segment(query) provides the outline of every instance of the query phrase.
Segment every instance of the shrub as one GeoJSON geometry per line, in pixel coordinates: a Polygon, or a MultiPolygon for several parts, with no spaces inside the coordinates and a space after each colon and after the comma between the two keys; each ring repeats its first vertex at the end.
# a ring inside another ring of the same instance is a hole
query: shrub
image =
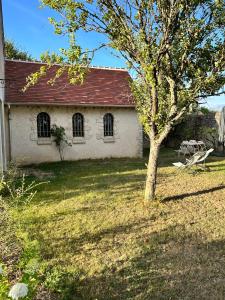
{"type": "Polygon", "coordinates": [[[19,176],[19,174],[17,166],[14,162],[10,162],[8,166],[7,171],[5,171],[3,176],[1,177],[0,184],[0,195],[4,197],[9,196],[10,193],[8,187],[9,186],[12,188],[10,189],[14,189],[14,188],[16,184],[17,179],[19,176]]]}
{"type": "Polygon", "coordinates": [[[27,205],[34,197],[37,192],[36,188],[41,185],[48,182],[39,182],[33,181],[29,183],[26,181],[25,174],[21,176],[20,176],[18,168],[15,163],[10,162],[12,163],[9,164],[8,170],[5,172],[0,181],[0,196],[7,199],[4,200],[12,207],[16,207],[17,208],[21,205],[27,205]]]}
{"type": "Polygon", "coordinates": [[[54,266],[50,267],[48,267],[45,274],[45,279],[44,284],[50,291],[58,293],[60,295],[60,299],[65,300],[69,299],[69,298],[73,293],[74,297],[79,294],[78,291],[78,286],[80,275],[80,271],[78,270],[74,272],[69,272],[65,270],[61,267],[61,268],[54,266]]]}
{"type": "Polygon", "coordinates": [[[9,201],[10,199],[10,205],[18,208],[21,205],[26,205],[30,203],[30,202],[34,197],[37,192],[35,189],[36,188],[41,185],[47,182],[41,182],[37,183],[34,181],[28,184],[25,179],[25,175],[23,174],[22,178],[17,181],[17,184],[15,184],[11,185],[6,182],[5,184],[8,189],[10,196],[9,201]]]}
{"type": "Polygon", "coordinates": [[[3,196],[7,196],[9,195],[9,191],[7,186],[10,186],[12,190],[13,188],[14,190],[18,177],[19,179],[19,171],[18,167],[15,162],[11,161],[8,166],[7,170],[5,171],[3,176],[1,179],[1,185],[0,194],[3,196]]]}
{"type": "Polygon", "coordinates": [[[217,148],[218,144],[218,130],[216,128],[206,127],[208,126],[203,126],[199,128],[199,134],[202,138],[202,139],[205,143],[207,146],[212,147],[215,149],[217,148]]]}
{"type": "Polygon", "coordinates": [[[58,126],[54,124],[51,128],[51,135],[54,137],[54,141],[58,150],[60,157],[61,160],[65,159],[64,158],[63,151],[64,153],[64,148],[67,146],[71,146],[71,145],[68,141],[65,133],[65,129],[61,126],[58,126]]]}

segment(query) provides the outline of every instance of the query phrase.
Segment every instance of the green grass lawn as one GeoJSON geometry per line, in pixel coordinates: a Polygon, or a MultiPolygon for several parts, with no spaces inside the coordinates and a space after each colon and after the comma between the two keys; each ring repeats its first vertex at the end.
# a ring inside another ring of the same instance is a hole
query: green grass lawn
{"type": "Polygon", "coordinates": [[[73,284],[79,287],[68,299],[94,299],[98,300],[125,299],[225,299],[225,158],[209,157],[210,172],[201,172],[194,174],[177,172],[170,162],[178,161],[173,151],[162,150],[159,165],[159,172],[157,186],[157,194],[160,200],[147,205],[142,201],[146,170],[145,164],[147,159],[116,159],[42,164],[37,167],[43,171],[55,173],[50,183],[43,186],[31,205],[18,216],[31,237],[40,241],[42,258],[51,265],[57,265],[67,272],[79,272],[79,276],[73,284]]]}

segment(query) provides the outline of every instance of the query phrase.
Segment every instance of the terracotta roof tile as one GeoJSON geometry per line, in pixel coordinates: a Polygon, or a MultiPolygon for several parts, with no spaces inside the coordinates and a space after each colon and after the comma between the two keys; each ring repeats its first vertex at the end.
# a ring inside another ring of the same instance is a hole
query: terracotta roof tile
{"type": "Polygon", "coordinates": [[[92,105],[133,106],[133,103],[128,81],[129,75],[126,70],[116,69],[90,68],[89,72],[86,79],[82,85],[69,85],[66,74],[59,78],[53,86],[47,84],[48,79],[52,77],[57,66],[52,67],[48,72],[46,77],[42,78],[35,86],[31,87],[24,93],[21,91],[25,84],[27,76],[40,68],[41,64],[34,62],[27,62],[11,60],[6,60],[5,64],[6,74],[6,79],[9,79],[10,84],[6,86],[6,102],[16,104],[54,104],[77,105],[92,105]]]}

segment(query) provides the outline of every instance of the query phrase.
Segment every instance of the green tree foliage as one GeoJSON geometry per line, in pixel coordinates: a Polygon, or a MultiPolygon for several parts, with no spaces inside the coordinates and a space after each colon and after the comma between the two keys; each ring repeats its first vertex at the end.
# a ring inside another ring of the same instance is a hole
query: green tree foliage
{"type": "Polygon", "coordinates": [[[9,59],[18,59],[28,61],[32,61],[33,59],[30,54],[27,53],[29,52],[23,51],[16,46],[14,42],[9,40],[5,40],[5,46],[4,44],[5,57],[9,59]]]}
{"type": "Polygon", "coordinates": [[[140,119],[146,132],[150,138],[151,148],[148,166],[145,195],[146,200],[154,198],[155,194],[158,154],[160,146],[176,122],[183,117],[190,107],[207,97],[224,94],[225,74],[225,44],[224,40],[225,32],[225,0],[103,0],[42,0],[42,5],[52,9],[59,14],[57,18],[49,18],[50,23],[54,26],[56,35],[68,36],[68,49],[61,48],[58,53],[45,53],[42,58],[47,64],[41,67],[40,71],[29,76],[26,88],[36,83],[41,76],[45,75],[48,69],[55,63],[61,64],[54,77],[48,82],[52,85],[57,78],[67,71],[69,82],[73,84],[83,81],[88,68],[96,52],[103,47],[108,47],[118,51],[120,55],[126,62],[128,67],[136,72],[136,77],[131,84],[133,94],[140,119]],[[76,40],[76,33],[81,30],[88,32],[96,32],[105,36],[106,42],[101,44],[95,49],[83,50],[76,40]]]}
{"type": "Polygon", "coordinates": [[[210,110],[206,107],[199,107],[199,111],[203,114],[206,115],[210,113],[210,110]]]}

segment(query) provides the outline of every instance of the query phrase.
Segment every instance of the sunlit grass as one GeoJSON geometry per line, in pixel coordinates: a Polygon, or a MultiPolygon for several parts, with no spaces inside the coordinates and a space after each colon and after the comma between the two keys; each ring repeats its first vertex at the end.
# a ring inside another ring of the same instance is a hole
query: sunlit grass
{"type": "Polygon", "coordinates": [[[68,162],[45,164],[38,166],[41,170],[53,172],[54,176],[49,183],[41,187],[35,201],[19,217],[32,237],[40,241],[43,259],[50,264],[58,265],[69,271],[81,270],[79,299],[225,299],[225,217],[225,159],[213,157],[209,159],[210,172],[201,172],[194,174],[177,172],[170,163],[177,160],[174,152],[163,150],[161,154],[157,189],[158,201],[146,205],[143,201],[143,192],[146,169],[146,159],[118,159],[91,161],[68,162]]]}

